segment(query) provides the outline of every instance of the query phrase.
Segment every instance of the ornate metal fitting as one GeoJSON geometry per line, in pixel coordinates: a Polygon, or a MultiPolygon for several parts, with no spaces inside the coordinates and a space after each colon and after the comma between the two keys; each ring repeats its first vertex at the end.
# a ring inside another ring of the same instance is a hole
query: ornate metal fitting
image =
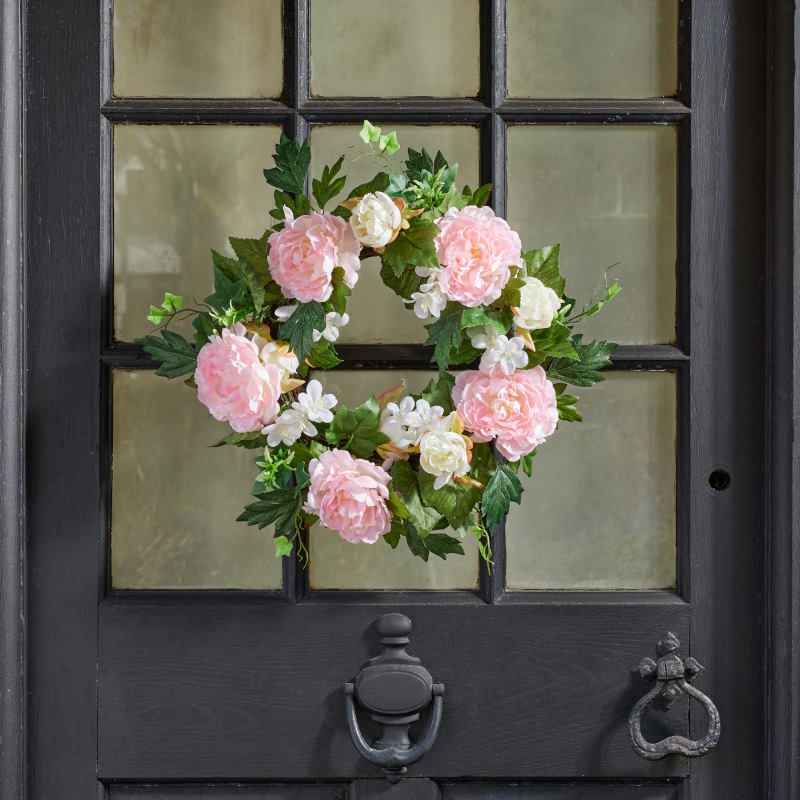
{"type": "Polygon", "coordinates": [[[657,643],[656,650],[659,657],[657,662],[647,656],[638,664],[638,671],[642,677],[656,682],[655,687],[636,704],[629,719],[629,732],[633,748],[638,755],[649,760],[658,760],[672,753],[689,757],[698,757],[704,755],[716,746],[721,732],[721,724],[718,710],[710,698],[691,685],[694,680],[704,669],[698,661],[691,657],[682,658],[676,653],[681,644],[674,634],[668,633],[666,637],[657,643]],[[675,735],[656,743],[646,742],[641,730],[641,717],[649,704],[667,711],[680,696],[684,694],[697,700],[705,707],[709,722],[706,736],[697,741],[675,735]]]}
{"type": "Polygon", "coordinates": [[[442,714],[444,686],[433,682],[431,674],[418,659],[408,654],[406,650],[412,628],[411,620],[403,614],[392,613],[381,616],[375,623],[383,649],[380,654],[365,663],[353,681],[345,684],[345,693],[348,727],[356,749],[364,758],[382,767],[389,782],[396,783],[401,779],[408,766],[422,758],[432,745],[438,732],[442,714]],[[354,698],[380,726],[380,735],[371,745],[365,740],[357,719],[354,698]],[[419,719],[421,711],[430,704],[433,699],[433,711],[430,723],[423,737],[415,744],[409,737],[409,726],[419,719]]]}

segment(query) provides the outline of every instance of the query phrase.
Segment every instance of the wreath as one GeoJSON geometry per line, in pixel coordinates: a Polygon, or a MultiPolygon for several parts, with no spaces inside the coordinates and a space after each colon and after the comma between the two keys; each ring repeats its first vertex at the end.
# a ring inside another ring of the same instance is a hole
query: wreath
{"type": "Polygon", "coordinates": [[[614,343],[584,340],[574,326],[597,312],[620,291],[617,281],[609,283],[581,310],[565,293],[565,280],[559,269],[559,245],[523,251],[518,234],[486,205],[492,185],[456,188],[457,164],[409,148],[403,165],[396,165],[397,135],[364,122],[354,158],[373,157],[382,166],[372,180],[356,187],[329,212],[324,209],[345,191],[344,155],[311,181],[311,199],[304,193],[311,156],[309,144],[282,135],[265,178],[274,189],[273,225],[259,238],[229,238],[232,256],[212,250],[214,292],[195,308],[185,308],[182,297],[167,292],[160,307],[151,306],[148,318],[160,330],[139,340],[167,379],[183,376],[215,419],[228,423],[233,431],[216,443],[258,450],[254,499],[237,519],[260,528],[273,525],[277,557],[286,557],[295,549],[302,563],[309,562],[302,532],[316,521],[349,542],[373,544],[381,538],[395,549],[403,539],[414,556],[463,554],[463,537],[475,535],[482,558],[492,567],[492,530],[522,496],[519,469],[530,477],[536,448],[555,432],[558,423],[582,420],[570,387],[588,387],[603,379],[599,371],[609,364],[614,343]],[[352,409],[341,405],[308,371],[332,369],[341,363],[334,345],[347,322],[346,301],[358,279],[362,259],[379,255],[381,279],[425,325],[439,375],[417,396],[398,385],[352,409]],[[193,323],[194,342],[169,328],[171,322],[189,317],[193,323]],[[454,377],[447,369],[463,365],[454,377]]]}

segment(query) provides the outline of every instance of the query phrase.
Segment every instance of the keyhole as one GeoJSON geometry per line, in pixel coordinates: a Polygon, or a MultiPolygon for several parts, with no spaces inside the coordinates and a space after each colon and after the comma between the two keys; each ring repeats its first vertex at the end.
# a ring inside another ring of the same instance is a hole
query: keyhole
{"type": "Polygon", "coordinates": [[[730,474],[726,470],[718,469],[711,472],[708,479],[711,488],[719,492],[726,490],[730,486],[731,480],[730,474]]]}

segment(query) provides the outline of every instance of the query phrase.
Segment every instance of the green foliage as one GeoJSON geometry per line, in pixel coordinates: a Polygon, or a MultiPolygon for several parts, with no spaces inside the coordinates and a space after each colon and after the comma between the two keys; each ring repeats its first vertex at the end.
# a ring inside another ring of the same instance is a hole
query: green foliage
{"type": "Polygon", "coordinates": [[[138,341],[152,358],[161,363],[156,372],[157,375],[172,378],[195,372],[196,366],[197,352],[194,346],[182,336],[166,329],[160,331],[161,338],[154,335],[148,335],[138,341]]]}
{"type": "Polygon", "coordinates": [[[318,341],[313,343],[308,359],[309,363],[314,367],[320,369],[332,369],[343,362],[338,356],[332,343],[324,339],[318,341]]]}
{"type": "Polygon", "coordinates": [[[389,186],[389,177],[387,173],[383,172],[379,172],[374,178],[367,182],[356,186],[348,195],[348,199],[355,197],[361,197],[369,193],[374,193],[379,191],[386,192],[389,186]]]}
{"type": "Polygon", "coordinates": [[[194,317],[192,321],[192,325],[196,332],[194,336],[195,341],[200,345],[204,344],[209,340],[210,336],[214,334],[216,329],[213,319],[210,314],[206,312],[202,312],[194,317]]]}
{"type": "Polygon", "coordinates": [[[229,242],[237,257],[249,264],[255,274],[265,283],[271,281],[271,277],[267,258],[268,254],[268,238],[269,232],[267,229],[260,239],[229,237],[229,242]]]}
{"type": "Polygon", "coordinates": [[[279,336],[283,339],[289,341],[291,349],[302,364],[311,352],[313,344],[313,334],[314,330],[323,331],[326,324],[324,311],[320,303],[316,301],[299,304],[291,316],[279,326],[279,336]]]}
{"type": "Polygon", "coordinates": [[[455,379],[450,373],[441,373],[438,377],[430,381],[421,394],[421,398],[425,400],[431,405],[436,405],[442,407],[445,414],[449,414],[454,408],[452,398],[452,391],[455,383],[455,379]]]}
{"type": "Polygon", "coordinates": [[[310,483],[310,476],[307,470],[305,463],[301,461],[295,468],[295,484],[294,491],[295,495],[299,495],[310,483]]]}
{"type": "Polygon", "coordinates": [[[414,292],[418,291],[424,279],[417,275],[413,267],[406,269],[399,277],[395,275],[391,267],[382,260],[380,271],[380,275],[384,284],[404,300],[409,300],[414,292]]]}
{"type": "Polygon", "coordinates": [[[152,324],[157,325],[169,318],[182,309],[183,304],[183,300],[182,296],[175,295],[166,291],[160,308],[151,305],[147,318],[152,324]]]}
{"type": "Polygon", "coordinates": [[[434,243],[434,239],[438,232],[438,227],[434,222],[415,218],[410,221],[409,229],[401,231],[394,241],[387,245],[382,255],[382,262],[389,266],[395,276],[399,278],[409,266],[431,267],[435,268],[439,266],[434,243]]]}
{"type": "Polygon", "coordinates": [[[301,145],[297,140],[291,139],[282,133],[273,156],[276,167],[264,170],[264,175],[268,183],[276,188],[292,194],[303,194],[305,180],[311,160],[310,144],[305,140],[301,145]]]}
{"type": "Polygon", "coordinates": [[[582,416],[575,406],[579,399],[579,396],[568,394],[560,394],[557,399],[557,408],[559,418],[566,421],[582,421],[582,416]]]}
{"type": "Polygon", "coordinates": [[[214,292],[204,300],[213,310],[213,316],[217,319],[226,327],[230,327],[236,322],[246,317],[248,313],[253,312],[253,303],[249,291],[248,285],[244,277],[230,278],[228,270],[224,271],[215,264],[214,269],[214,292]]]}
{"type": "Polygon", "coordinates": [[[266,438],[259,431],[242,433],[238,432],[233,432],[214,443],[210,447],[219,447],[225,445],[233,445],[249,449],[263,449],[266,445],[266,438]]]}
{"type": "Polygon", "coordinates": [[[430,553],[439,557],[446,561],[447,554],[455,554],[464,555],[463,547],[460,541],[456,538],[444,533],[433,533],[424,538],[424,543],[427,547],[430,553]]]}
{"type": "Polygon", "coordinates": [[[482,513],[486,519],[488,528],[492,531],[508,512],[512,501],[517,503],[521,502],[522,486],[516,474],[505,464],[499,464],[485,488],[481,504],[482,513]]]}
{"type": "Polygon", "coordinates": [[[281,535],[274,538],[275,549],[275,554],[277,558],[283,557],[287,557],[292,554],[293,544],[285,535],[281,535]]]}
{"type": "Polygon", "coordinates": [[[465,186],[463,192],[468,205],[474,205],[480,207],[485,205],[488,201],[492,188],[492,183],[487,183],[480,186],[473,192],[471,190],[469,186],[465,186]]]}
{"type": "Polygon", "coordinates": [[[387,134],[382,134],[379,138],[378,145],[379,143],[379,151],[384,152],[388,155],[392,155],[400,149],[400,146],[397,139],[396,131],[391,131],[387,134]]]}
{"type": "Polygon", "coordinates": [[[534,452],[523,455],[518,463],[521,465],[524,472],[526,476],[531,477],[532,475],[532,462],[535,455],[535,450],[534,452]]]}
{"type": "Polygon", "coordinates": [[[340,170],[345,156],[341,156],[331,167],[324,165],[321,180],[312,179],[312,194],[319,206],[320,210],[324,210],[325,205],[343,190],[347,179],[344,176],[337,178],[336,177],[340,170]]]}
{"type": "Polygon", "coordinates": [[[527,274],[538,279],[546,286],[554,290],[560,296],[564,294],[565,281],[559,270],[560,244],[554,245],[521,253],[525,264],[527,274]]]}
{"type": "Polygon", "coordinates": [[[333,310],[340,315],[345,314],[347,298],[351,295],[351,290],[344,281],[344,269],[340,267],[335,267],[332,274],[332,293],[329,302],[333,310]]]}
{"type": "Polygon", "coordinates": [[[246,506],[245,510],[237,517],[237,521],[244,521],[250,526],[256,525],[261,529],[274,523],[276,535],[294,531],[295,519],[301,508],[301,496],[295,493],[293,489],[286,489],[282,488],[258,495],[258,500],[246,506]]]}
{"type": "Polygon", "coordinates": [[[413,526],[415,532],[426,535],[434,529],[441,518],[441,514],[434,509],[423,504],[420,494],[416,471],[407,461],[396,461],[390,471],[392,479],[392,487],[399,497],[409,513],[407,524],[413,526]]]}
{"type": "Polygon", "coordinates": [[[271,217],[280,222],[272,228],[275,230],[282,228],[285,217],[284,206],[288,207],[295,217],[310,213],[311,208],[309,199],[302,192],[295,195],[291,195],[277,189],[274,194],[275,207],[269,211],[271,217]]]}
{"type": "Polygon", "coordinates": [[[426,171],[430,176],[449,165],[440,150],[433,159],[424,147],[421,152],[408,148],[408,157],[405,163],[405,171],[409,181],[422,180],[426,171]]]}
{"type": "Polygon", "coordinates": [[[593,299],[579,314],[572,318],[573,322],[581,318],[587,318],[593,316],[599,312],[606,303],[611,301],[621,290],[619,283],[615,280],[610,284],[606,284],[605,288],[599,298],[593,299]]]}
{"type": "Polygon", "coordinates": [[[326,432],[326,440],[330,445],[339,446],[349,451],[357,457],[366,458],[373,456],[378,446],[388,442],[389,438],[379,430],[380,418],[380,412],[376,399],[372,397],[366,402],[352,410],[342,406],[338,408],[326,432]]]}
{"type": "Polygon", "coordinates": [[[571,360],[578,360],[579,356],[572,344],[570,328],[558,319],[554,319],[549,329],[532,331],[531,337],[535,345],[537,354],[555,357],[560,357],[571,360]]]}
{"type": "Polygon", "coordinates": [[[459,305],[456,309],[445,313],[435,322],[427,327],[428,337],[425,344],[435,346],[433,360],[437,363],[440,373],[444,373],[448,365],[448,359],[451,349],[456,349],[461,345],[463,337],[461,322],[463,308],[459,305]]]}
{"type": "Polygon", "coordinates": [[[405,534],[405,526],[403,522],[397,518],[393,518],[390,531],[383,536],[384,540],[394,549],[396,549],[400,540],[405,534]]]}
{"type": "Polygon", "coordinates": [[[497,312],[490,312],[483,306],[479,306],[472,308],[465,308],[463,312],[461,323],[462,329],[487,325],[491,326],[499,333],[505,334],[509,329],[510,325],[503,319],[501,314],[497,312]]]}
{"type": "Polygon", "coordinates": [[[371,142],[378,142],[381,135],[381,127],[373,126],[366,118],[363,122],[361,131],[359,132],[359,136],[367,145],[371,142]]]}
{"type": "Polygon", "coordinates": [[[586,344],[582,344],[582,335],[578,334],[572,337],[572,345],[580,360],[575,361],[562,358],[554,359],[549,368],[548,374],[551,381],[560,381],[577,387],[588,387],[605,379],[598,371],[610,365],[610,356],[616,348],[616,344],[603,341],[593,341],[586,344]]]}

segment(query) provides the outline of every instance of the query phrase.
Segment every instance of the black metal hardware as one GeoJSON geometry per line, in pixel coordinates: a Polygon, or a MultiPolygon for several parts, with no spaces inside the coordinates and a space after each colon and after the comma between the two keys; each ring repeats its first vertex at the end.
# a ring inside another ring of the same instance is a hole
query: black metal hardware
{"type": "Polygon", "coordinates": [[[398,783],[410,765],[420,760],[429,750],[436,738],[442,717],[444,684],[434,683],[430,673],[417,658],[409,655],[406,651],[412,627],[411,619],[400,613],[389,613],[380,617],[375,624],[383,649],[380,654],[365,663],[353,681],[345,684],[345,697],[348,727],[356,749],[364,758],[381,767],[390,783],[398,783]],[[370,746],[360,728],[356,713],[355,701],[369,712],[371,718],[380,725],[380,735],[370,746]],[[432,716],[424,735],[416,742],[412,742],[409,736],[410,725],[419,719],[421,711],[432,701],[433,705],[432,716]]]}
{"type": "Polygon", "coordinates": [[[659,656],[657,662],[648,657],[643,659],[637,668],[643,678],[656,681],[655,687],[634,706],[629,721],[629,730],[631,743],[635,752],[647,760],[658,760],[668,755],[681,755],[687,757],[698,757],[704,755],[716,746],[720,736],[721,724],[719,713],[711,699],[691,684],[704,669],[693,657],[681,658],[676,652],[681,644],[674,634],[668,633],[665,639],[658,643],[656,649],[659,656]],[[650,703],[667,711],[682,694],[697,700],[704,706],[708,719],[707,734],[701,740],[693,740],[677,735],[670,736],[656,743],[647,742],[641,730],[641,717],[650,703]]]}

